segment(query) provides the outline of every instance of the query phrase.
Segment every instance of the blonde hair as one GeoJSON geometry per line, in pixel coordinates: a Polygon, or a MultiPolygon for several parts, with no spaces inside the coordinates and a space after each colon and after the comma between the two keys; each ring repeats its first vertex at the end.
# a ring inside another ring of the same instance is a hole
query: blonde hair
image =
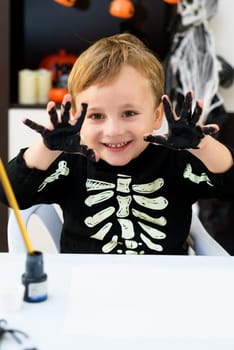
{"type": "Polygon", "coordinates": [[[119,34],[100,39],[81,54],[76,61],[70,73],[68,81],[68,90],[72,97],[72,105],[75,110],[75,98],[78,93],[93,85],[100,84],[104,84],[111,81],[117,76],[123,65],[129,65],[136,69],[143,76],[150,81],[150,82],[155,99],[156,106],[160,103],[164,88],[164,75],[163,68],[160,62],[152,52],[138,38],[131,34],[126,33],[124,34],[119,34]]]}

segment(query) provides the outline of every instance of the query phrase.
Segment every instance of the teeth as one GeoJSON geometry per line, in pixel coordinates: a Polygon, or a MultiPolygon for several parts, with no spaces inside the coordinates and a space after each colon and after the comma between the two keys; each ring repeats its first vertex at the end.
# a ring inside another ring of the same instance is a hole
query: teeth
{"type": "Polygon", "coordinates": [[[111,148],[120,148],[126,145],[128,142],[123,142],[122,143],[114,144],[108,143],[105,145],[111,148]]]}

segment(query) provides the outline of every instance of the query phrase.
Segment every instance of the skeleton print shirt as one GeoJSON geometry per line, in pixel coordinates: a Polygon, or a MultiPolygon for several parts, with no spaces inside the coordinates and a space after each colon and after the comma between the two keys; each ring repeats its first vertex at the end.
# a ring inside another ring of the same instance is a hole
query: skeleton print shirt
{"type": "MultiPolygon", "coordinates": [[[[25,208],[40,203],[58,203],[63,211],[64,223],[61,238],[61,252],[72,253],[103,253],[126,254],[186,254],[185,242],[190,230],[191,216],[191,206],[200,198],[209,198],[214,197],[229,200],[234,200],[234,167],[223,174],[213,174],[209,172],[202,162],[186,151],[176,151],[149,144],[145,151],[138,157],[125,166],[112,166],[101,160],[96,163],[92,163],[83,156],[71,154],[63,154],[45,171],[30,169],[26,166],[22,156],[24,150],[8,164],[7,170],[12,183],[20,207],[25,208]]],[[[7,202],[1,188],[0,193],[1,200],[7,202]]]]}

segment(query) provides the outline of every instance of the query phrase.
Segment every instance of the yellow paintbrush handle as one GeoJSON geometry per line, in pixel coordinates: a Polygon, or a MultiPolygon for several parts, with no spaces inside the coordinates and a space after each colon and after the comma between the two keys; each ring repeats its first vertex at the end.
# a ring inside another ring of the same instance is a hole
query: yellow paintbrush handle
{"type": "Polygon", "coordinates": [[[26,249],[29,254],[33,254],[33,250],[32,245],[27,232],[26,227],[22,219],[18,205],[9,180],[6,172],[1,159],[0,157],[0,179],[2,182],[3,187],[7,198],[10,205],[14,211],[17,220],[25,245],[26,249]]]}

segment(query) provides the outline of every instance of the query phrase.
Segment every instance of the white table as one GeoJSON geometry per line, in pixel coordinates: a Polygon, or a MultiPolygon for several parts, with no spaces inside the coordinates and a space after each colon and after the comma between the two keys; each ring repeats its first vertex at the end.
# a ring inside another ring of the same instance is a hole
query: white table
{"type": "MultiPolygon", "coordinates": [[[[127,256],[105,255],[82,255],[44,254],[45,271],[48,275],[49,296],[47,301],[36,304],[24,303],[21,309],[17,311],[0,312],[0,318],[5,318],[11,327],[18,328],[28,333],[39,350],[79,349],[84,350],[113,350],[117,349],[126,350],[156,350],[185,350],[230,350],[234,350],[234,257],[168,256],[127,256]]],[[[25,270],[26,255],[2,253],[0,257],[0,286],[14,280],[20,282],[22,274],[25,270]]]]}

